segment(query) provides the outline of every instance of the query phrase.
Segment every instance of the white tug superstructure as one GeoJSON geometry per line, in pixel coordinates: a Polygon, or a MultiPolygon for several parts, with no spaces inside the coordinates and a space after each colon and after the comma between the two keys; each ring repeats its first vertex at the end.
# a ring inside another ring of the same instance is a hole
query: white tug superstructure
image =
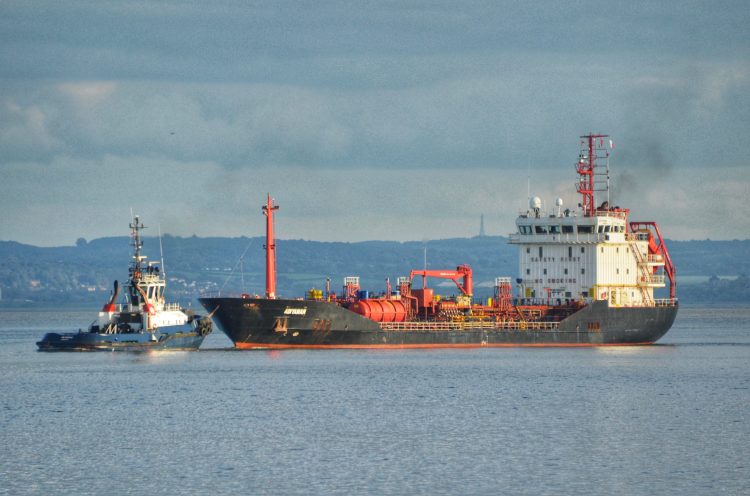
{"type": "Polygon", "coordinates": [[[605,144],[606,135],[591,134],[580,138],[582,147],[576,169],[580,176],[576,189],[584,196],[578,210],[563,209],[562,199],[558,199],[553,210],[544,212],[539,197],[530,198],[528,210],[520,214],[516,222],[518,232],[511,235],[511,243],[519,245],[519,297],[526,305],[557,305],[575,301],[590,303],[597,300],[607,300],[610,307],[645,307],[667,304],[674,298],[674,269],[658,228],[654,222],[628,222],[629,210],[609,206],[608,200],[595,207],[594,191],[609,192],[608,150],[605,144]],[[654,289],[666,287],[665,274],[670,279],[670,300],[658,300],[654,298],[654,289]]]}
{"type": "Polygon", "coordinates": [[[167,303],[164,296],[167,281],[162,265],[148,261],[141,251],[143,245],[141,234],[144,226],[136,215],[130,225],[133,251],[123,303],[116,303],[120,287],[116,280],[112,296],[99,313],[97,318],[84,333],[83,329],[76,333],[49,332],[37,344],[41,351],[84,351],[89,350],[112,351],[183,350],[197,350],[206,336],[212,329],[210,317],[201,317],[185,310],[178,303],[167,303]]]}

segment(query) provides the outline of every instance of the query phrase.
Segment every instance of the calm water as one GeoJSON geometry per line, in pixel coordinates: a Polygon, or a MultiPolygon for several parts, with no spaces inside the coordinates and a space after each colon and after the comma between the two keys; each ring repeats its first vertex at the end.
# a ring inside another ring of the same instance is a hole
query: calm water
{"type": "Polygon", "coordinates": [[[658,346],[590,349],[500,349],[417,351],[233,351],[223,334],[210,335],[200,352],[141,354],[97,353],[36,353],[34,343],[48,329],[74,330],[92,320],[90,313],[0,312],[0,494],[629,494],[750,494],[750,308],[717,309],[682,307],[675,326],[658,346]]]}

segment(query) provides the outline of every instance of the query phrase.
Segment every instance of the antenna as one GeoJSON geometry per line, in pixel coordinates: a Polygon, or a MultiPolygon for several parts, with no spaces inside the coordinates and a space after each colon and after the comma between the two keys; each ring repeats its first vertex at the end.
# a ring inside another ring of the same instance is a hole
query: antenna
{"type": "Polygon", "coordinates": [[[603,191],[601,181],[597,176],[607,175],[605,186],[608,195],[608,164],[609,153],[604,145],[604,139],[609,137],[608,135],[591,133],[587,135],[581,136],[581,149],[579,155],[578,161],[575,166],[576,171],[579,175],[579,179],[576,185],[576,191],[582,195],[582,200],[581,204],[584,216],[596,216],[595,192],[599,191],[603,191]],[[606,171],[600,172],[603,167],[607,169],[606,171]],[[602,164],[602,158],[606,160],[602,164]]]}
{"type": "Polygon", "coordinates": [[[162,237],[161,233],[160,224],[158,224],[159,248],[160,247],[161,269],[162,274],[165,279],[166,279],[166,274],[164,260],[162,241],[162,237]]]}
{"type": "Polygon", "coordinates": [[[531,199],[530,192],[530,167],[528,163],[527,164],[527,202],[526,204],[528,205],[531,199]]]}
{"type": "Polygon", "coordinates": [[[242,290],[244,293],[245,289],[244,270],[244,256],[241,256],[239,262],[241,278],[241,284],[242,290]]]}

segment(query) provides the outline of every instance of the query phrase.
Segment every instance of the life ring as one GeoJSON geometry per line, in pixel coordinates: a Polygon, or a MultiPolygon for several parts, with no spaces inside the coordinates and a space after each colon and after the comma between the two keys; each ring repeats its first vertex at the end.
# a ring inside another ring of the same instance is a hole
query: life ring
{"type": "Polygon", "coordinates": [[[519,324],[519,329],[522,330],[526,330],[527,326],[527,323],[525,321],[521,321],[519,324]]]}

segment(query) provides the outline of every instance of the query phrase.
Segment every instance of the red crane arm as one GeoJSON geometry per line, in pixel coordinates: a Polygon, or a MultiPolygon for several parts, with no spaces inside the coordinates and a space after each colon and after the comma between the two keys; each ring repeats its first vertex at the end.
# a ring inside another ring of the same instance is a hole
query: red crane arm
{"type": "Polygon", "coordinates": [[[473,295],[472,270],[468,265],[461,265],[455,270],[412,270],[410,273],[409,280],[412,281],[415,276],[429,277],[433,277],[445,279],[451,279],[462,293],[469,296],[473,295]],[[463,278],[463,283],[458,280],[463,278]]]}

